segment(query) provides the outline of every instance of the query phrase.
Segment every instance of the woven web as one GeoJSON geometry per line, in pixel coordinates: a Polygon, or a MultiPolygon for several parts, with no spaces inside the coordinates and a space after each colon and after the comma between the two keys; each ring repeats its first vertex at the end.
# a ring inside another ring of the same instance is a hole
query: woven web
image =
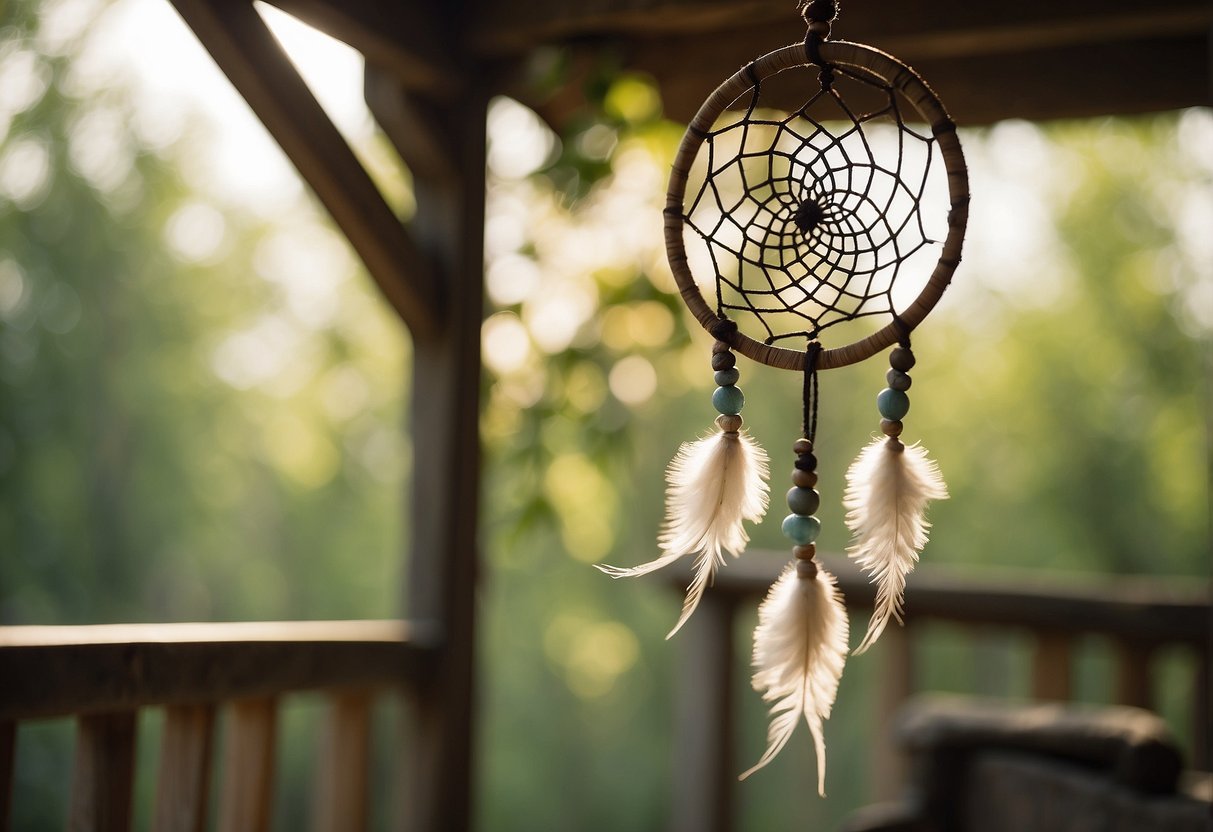
{"type": "Polygon", "coordinates": [[[811,69],[784,72],[817,90],[809,100],[782,118],[771,107],[787,95],[782,86],[772,90],[774,77],[754,86],[735,106],[745,105],[744,113],[726,113],[704,140],[696,165],[703,184],[690,191],[684,214],[689,243],[701,238],[700,265],[715,273],[716,308],[722,317],[756,320],[762,331],[749,327],[751,336],[770,344],[783,339],[812,339],[831,326],[869,316],[893,316],[896,296],[913,299],[929,277],[934,239],[925,226],[923,207],[931,181],[940,188],[941,165],[931,165],[938,154],[928,127],[906,122],[913,109],[887,82],[866,72],[836,67],[826,87],[806,75],[811,69]],[[905,271],[918,273],[897,283],[905,271]]]}

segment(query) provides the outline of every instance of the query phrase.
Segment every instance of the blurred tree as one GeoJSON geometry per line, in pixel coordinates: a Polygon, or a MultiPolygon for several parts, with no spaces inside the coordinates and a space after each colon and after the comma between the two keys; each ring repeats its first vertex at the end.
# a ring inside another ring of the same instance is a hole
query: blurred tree
{"type": "Polygon", "coordinates": [[[211,126],[195,119],[181,138],[159,143],[121,85],[91,90],[75,57],[88,42],[88,20],[77,21],[71,38],[52,47],[44,23],[57,7],[26,2],[8,5],[0,52],[7,129],[0,152],[0,378],[0,550],[0,621],[65,622],[388,615],[395,609],[400,491],[407,448],[400,434],[404,345],[400,330],[358,273],[347,249],[308,201],[271,223],[186,184],[180,171],[204,148],[211,126]]]}
{"type": "MultiPolygon", "coordinates": [[[[399,529],[408,445],[401,431],[408,342],[310,200],[272,221],[217,199],[184,174],[214,127],[195,120],[179,138],[154,134],[120,85],[91,88],[77,63],[88,37],[87,17],[67,36],[47,34],[56,6],[24,1],[5,6],[0,41],[0,566],[0,623],[396,615],[399,529]]],[[[659,828],[666,814],[677,643],[662,642],[680,599],[660,579],[615,586],[588,564],[647,560],[661,514],[662,468],[680,442],[710,427],[708,340],[683,310],[663,261],[660,216],[667,167],[680,135],[647,80],[606,67],[591,83],[595,106],[556,138],[519,104],[498,100],[491,111],[486,343],[485,585],[481,826],[489,830],[659,828]]],[[[973,233],[956,285],[917,340],[914,410],[907,423],[941,461],[954,497],[932,510],[936,528],[925,561],[1203,576],[1208,565],[1204,355],[1212,316],[1203,248],[1209,210],[1213,118],[1196,113],[1046,127],[1012,124],[965,134],[976,182],[973,233]]],[[[866,798],[862,766],[871,666],[853,661],[826,737],[832,748],[830,800],[819,801],[799,785],[811,763],[803,746],[747,784],[742,811],[749,827],[833,822],[866,798]]],[[[844,469],[873,428],[882,368],[859,366],[823,377],[823,548],[846,546],[837,499],[844,469]]],[[[784,373],[744,364],[748,421],[776,460],[776,484],[799,419],[798,388],[784,373]]],[[[743,695],[747,716],[742,754],[761,750],[763,707],[743,695]]],[[[19,767],[26,793],[62,779],[42,757],[19,767]]],[[[755,531],[755,546],[784,547],[772,522],[755,531]]],[[[22,816],[19,829],[62,825],[45,814],[22,816]]],[[[938,686],[974,684],[934,672],[938,686]]]]}

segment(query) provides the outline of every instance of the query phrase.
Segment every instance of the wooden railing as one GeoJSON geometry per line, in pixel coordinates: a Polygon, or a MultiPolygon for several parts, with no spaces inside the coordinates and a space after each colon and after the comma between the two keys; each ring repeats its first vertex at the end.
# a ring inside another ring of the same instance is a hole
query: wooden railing
{"type": "Polygon", "coordinates": [[[21,722],[48,717],[73,717],[78,721],[68,812],[68,829],[121,830],[130,829],[137,717],[141,708],[165,708],[152,826],[156,832],[197,832],[206,828],[217,714],[224,714],[215,829],[225,832],[268,829],[273,801],[278,704],[282,697],[305,691],[321,691],[328,701],[312,813],[315,830],[355,830],[366,827],[371,706],[379,693],[421,685],[435,654],[436,634],[400,621],[312,621],[0,628],[0,830],[9,829],[15,755],[21,722]]]}
{"type": "MultiPolygon", "coordinates": [[[[1102,579],[1084,586],[1028,579],[1025,572],[977,578],[923,566],[912,575],[906,592],[905,627],[889,626],[875,655],[885,662],[871,725],[876,726],[870,762],[872,799],[894,798],[903,780],[902,760],[891,742],[893,715],[917,688],[916,643],[926,621],[957,622],[984,634],[999,628],[1028,634],[1032,637],[1031,694],[1036,699],[1069,701],[1073,691],[1075,645],[1081,637],[1094,633],[1111,640],[1116,658],[1113,699],[1119,704],[1152,708],[1152,664],[1161,647],[1180,646],[1196,656],[1192,684],[1192,767],[1208,770],[1213,722],[1210,682],[1211,607],[1209,585],[1196,579],[1195,586],[1177,587],[1174,581],[1143,579],[1102,579]]],[[[775,552],[751,552],[722,570],[683,634],[680,678],[675,795],[671,814],[676,831],[725,832],[733,827],[733,795],[737,773],[744,768],[734,756],[733,737],[735,730],[734,675],[742,669],[734,642],[736,616],[742,610],[752,610],[788,558],[775,552]]],[[[849,610],[864,611],[872,607],[875,587],[843,557],[822,558],[837,578],[849,610]]],[[[679,577],[679,588],[684,587],[689,574],[679,577]]]]}
{"type": "MultiPolygon", "coordinates": [[[[125,830],[130,828],[138,712],[149,707],[165,709],[151,829],[194,831],[207,828],[217,716],[223,714],[215,828],[221,831],[268,829],[273,798],[278,704],[283,697],[306,691],[321,691],[328,703],[311,814],[315,830],[364,829],[367,816],[370,715],[376,697],[389,690],[426,690],[436,682],[437,634],[399,621],[339,621],[0,628],[0,832],[8,828],[19,722],[52,717],[76,718],[76,748],[69,800],[69,829],[125,830]]],[[[922,621],[938,620],[1024,631],[1033,635],[1032,692],[1039,699],[1068,699],[1072,691],[1074,643],[1082,634],[1099,633],[1117,646],[1116,697],[1120,703],[1151,707],[1151,662],[1159,647],[1179,645],[1194,652],[1192,765],[1208,768],[1210,743],[1209,596],[1207,587],[1169,589],[1157,582],[1125,581],[1066,588],[1017,580],[965,580],[923,567],[914,575],[906,595],[906,628],[890,627],[883,637],[884,678],[873,724],[886,728],[894,711],[915,689],[915,645],[922,621]]],[[[739,669],[734,641],[736,615],[762,595],[784,559],[775,553],[753,553],[724,569],[681,638],[684,686],[680,699],[676,745],[680,756],[672,815],[678,829],[728,830],[732,820],[732,792],[739,763],[733,754],[734,675],[739,669]]],[[[843,559],[826,559],[852,608],[871,607],[874,588],[843,559]]],[[[887,795],[900,779],[897,760],[882,729],[873,756],[877,795],[887,795]]]]}

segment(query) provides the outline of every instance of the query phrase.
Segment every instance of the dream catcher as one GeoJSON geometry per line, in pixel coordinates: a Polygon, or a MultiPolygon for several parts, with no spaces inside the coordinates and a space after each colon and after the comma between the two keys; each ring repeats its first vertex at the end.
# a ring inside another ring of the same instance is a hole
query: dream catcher
{"type": "Polygon", "coordinates": [[[899,620],[905,582],[927,540],[926,506],[947,494],[939,472],[922,447],[902,441],[914,360],[910,336],[939,300],[960,260],[969,202],[966,168],[954,125],[937,97],[913,71],[894,58],[865,45],[827,40],[836,9],[830,0],[801,4],[809,30],[804,43],[779,49],[748,64],[712,93],[691,121],[673,164],[664,216],[668,259],[685,304],[714,339],[716,433],[683,445],[667,471],[666,519],[658,542],[664,555],[637,568],[601,567],[614,577],[642,575],[686,557],[694,558],[693,576],[675,632],[687,621],[728,553],[738,557],[749,539],[743,523],[760,521],[768,508],[768,456],[743,427],[737,356],[802,374],[803,416],[782,528],[794,555],[759,607],[753,650],[754,686],[772,706],[767,750],[743,778],[766,765],[786,744],[803,716],[816,747],[819,791],[824,794],[823,722],[831,711],[849,645],[847,616],[834,578],[816,559],[818,374],[890,350],[886,386],[876,397],[881,431],[850,466],[842,499],[853,540],[847,553],[878,587],[875,609],[857,654],[876,642],[891,617],[899,620]]]}

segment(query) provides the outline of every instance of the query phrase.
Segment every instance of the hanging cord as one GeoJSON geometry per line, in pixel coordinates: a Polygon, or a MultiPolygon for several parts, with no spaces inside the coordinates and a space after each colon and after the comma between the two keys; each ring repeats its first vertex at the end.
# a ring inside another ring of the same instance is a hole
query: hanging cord
{"type": "Polygon", "coordinates": [[[911,349],[911,335],[913,328],[906,323],[898,314],[894,313],[892,317],[893,323],[899,334],[898,341],[899,345],[908,350],[911,349]]]}
{"type": "Polygon", "coordinates": [[[831,68],[820,56],[820,44],[830,36],[832,22],[837,16],[837,6],[834,0],[799,0],[798,9],[807,26],[805,41],[806,54],[810,62],[820,68],[819,80],[823,89],[829,89],[833,81],[833,73],[831,68]]]}
{"type": "Polygon", "coordinates": [[[818,412],[818,374],[817,367],[823,348],[819,341],[811,341],[808,346],[805,355],[803,390],[803,407],[802,436],[811,443],[815,442],[818,412]]]}

